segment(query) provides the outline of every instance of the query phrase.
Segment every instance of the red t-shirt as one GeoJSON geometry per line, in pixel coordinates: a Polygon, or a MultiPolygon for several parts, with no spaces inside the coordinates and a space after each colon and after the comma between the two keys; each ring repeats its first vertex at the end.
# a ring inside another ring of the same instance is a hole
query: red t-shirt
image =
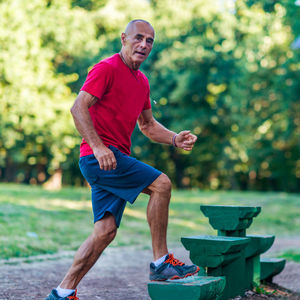
{"type": "MultiPolygon", "coordinates": [[[[129,155],[131,144],[131,136],[136,124],[138,118],[141,112],[151,108],[150,99],[150,90],[148,81],[145,75],[139,70],[135,71],[129,68],[122,60],[119,54],[116,54],[99,62],[91,69],[81,90],[99,98],[97,102],[88,109],[95,129],[98,134],[106,146],[113,145],[122,152],[129,155]]],[[[80,157],[94,153],[91,148],[83,138],[80,148],[80,157]]]]}

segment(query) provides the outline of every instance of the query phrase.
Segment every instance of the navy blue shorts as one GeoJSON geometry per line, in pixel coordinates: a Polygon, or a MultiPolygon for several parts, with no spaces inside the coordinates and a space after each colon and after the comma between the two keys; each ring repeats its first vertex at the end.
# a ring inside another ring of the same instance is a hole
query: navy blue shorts
{"type": "Polygon", "coordinates": [[[109,212],[114,215],[117,227],[119,227],[121,220],[127,201],[132,204],[140,193],[154,181],[162,173],[156,169],[138,160],[123,153],[113,146],[109,146],[109,149],[114,153],[117,163],[117,169],[108,171],[101,170],[97,160],[93,154],[81,157],[79,161],[79,166],[83,175],[90,185],[92,192],[92,204],[94,216],[94,223],[103,218],[106,212],[109,212]]]}

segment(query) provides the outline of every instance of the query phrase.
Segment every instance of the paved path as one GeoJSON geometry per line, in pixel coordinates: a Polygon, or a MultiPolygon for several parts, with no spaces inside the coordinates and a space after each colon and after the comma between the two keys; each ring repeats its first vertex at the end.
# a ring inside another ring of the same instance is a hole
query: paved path
{"type": "MultiPolygon", "coordinates": [[[[132,247],[121,247],[117,248],[108,248],[96,264],[83,280],[78,287],[80,300],[89,300],[93,299],[110,300],[140,300],[144,299],[149,300],[147,292],[147,287],[149,267],[149,262],[152,256],[150,250],[139,249],[132,247]]],[[[20,260],[13,260],[9,263],[17,263],[14,265],[7,265],[4,261],[0,261],[0,300],[27,300],[31,299],[35,300],[42,299],[47,295],[52,288],[57,286],[72,261],[73,252],[54,255],[34,257],[34,261],[30,263],[21,262],[20,260]]],[[[284,287],[300,293],[300,264],[289,262],[283,272],[275,278],[274,282],[284,287]]],[[[271,251],[276,251],[284,249],[288,245],[299,248],[300,244],[300,240],[291,239],[293,240],[278,240],[273,247],[271,251]]],[[[182,247],[173,249],[177,257],[183,260],[184,262],[189,263],[188,254],[182,247]]]]}

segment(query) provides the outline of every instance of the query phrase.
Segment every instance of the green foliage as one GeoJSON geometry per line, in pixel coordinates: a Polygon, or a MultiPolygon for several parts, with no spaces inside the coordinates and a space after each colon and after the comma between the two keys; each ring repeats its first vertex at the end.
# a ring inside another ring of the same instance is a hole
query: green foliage
{"type": "Polygon", "coordinates": [[[75,131],[68,111],[74,98],[73,94],[67,84],[77,78],[75,74],[58,74],[56,67],[60,60],[77,55],[87,48],[84,44],[86,37],[80,38],[80,32],[85,20],[83,13],[75,10],[71,13],[68,9],[67,3],[62,1],[53,2],[51,6],[47,7],[46,2],[36,1],[27,2],[15,0],[13,1],[0,3],[1,37],[0,44],[2,49],[1,53],[0,64],[2,71],[2,79],[0,85],[1,95],[0,108],[1,112],[0,127],[0,136],[1,166],[6,169],[6,179],[11,180],[17,175],[17,179],[27,181],[31,178],[41,181],[46,180],[45,171],[49,174],[53,170],[59,168],[61,163],[66,159],[78,142],[74,135],[75,131]],[[18,174],[11,174],[9,170],[18,167],[18,174]],[[78,31],[76,40],[72,38],[72,31],[75,35],[78,31]]]}
{"type": "MultiPolygon", "coordinates": [[[[219,8],[201,1],[194,1],[185,7],[185,27],[176,19],[170,24],[170,15],[175,15],[184,8],[177,6],[169,7],[171,12],[161,17],[157,32],[167,32],[169,43],[163,47],[149,72],[152,85],[156,87],[154,97],[159,99],[159,111],[157,115],[166,125],[178,131],[182,128],[191,128],[199,137],[198,145],[191,154],[174,158],[177,170],[183,173],[180,180],[187,178],[186,182],[191,186],[218,188],[245,188],[298,190],[299,176],[295,163],[299,156],[299,126],[298,122],[299,112],[299,75],[299,66],[294,65],[299,56],[290,46],[295,37],[290,27],[283,22],[286,11],[283,5],[277,4],[271,14],[265,11],[263,3],[247,7],[243,1],[236,1],[236,14],[227,9],[220,14],[219,8]],[[161,24],[177,30],[174,36],[159,26],[161,24]],[[282,181],[283,176],[290,179],[282,181]],[[294,72],[290,71],[292,64],[294,72]]],[[[163,36],[163,42],[168,38],[163,36]]],[[[169,156],[173,157],[171,149],[169,156]]]]}
{"type": "Polygon", "coordinates": [[[167,173],[178,187],[195,187],[217,189],[249,189],[299,191],[300,171],[300,116],[299,111],[300,79],[299,50],[291,46],[300,33],[300,11],[294,0],[262,1],[239,0],[235,1],[220,1],[219,6],[212,2],[202,0],[184,1],[161,0],[157,1],[136,0],[132,1],[56,0],[11,1],[0,1],[0,179],[6,181],[33,182],[43,183],[55,170],[62,169],[64,183],[80,184],[82,179],[77,167],[78,150],[80,139],[74,127],[69,111],[90,67],[101,59],[120,50],[120,34],[130,19],[139,18],[150,20],[156,31],[156,38],[152,54],[142,67],[150,82],[154,116],[167,127],[175,131],[190,129],[199,137],[193,152],[189,153],[149,142],[136,130],[133,136],[133,155],[151,164],[167,173]]]}

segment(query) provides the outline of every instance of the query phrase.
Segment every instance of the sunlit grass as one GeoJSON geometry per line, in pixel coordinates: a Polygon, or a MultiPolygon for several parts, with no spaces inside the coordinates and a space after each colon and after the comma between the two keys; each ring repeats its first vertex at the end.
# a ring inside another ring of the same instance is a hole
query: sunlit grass
{"type": "Polygon", "coordinates": [[[280,253],[279,257],[284,258],[288,260],[290,260],[300,263],[300,252],[298,248],[298,251],[294,249],[290,249],[292,250],[283,251],[285,252],[280,253]]]}
{"type": "MultiPolygon", "coordinates": [[[[41,187],[11,184],[0,184],[0,258],[21,257],[46,253],[53,253],[63,250],[76,250],[91,232],[93,227],[93,219],[90,200],[90,192],[88,188],[65,188],[59,191],[45,191],[41,187]]],[[[275,193],[239,192],[218,192],[191,190],[173,191],[170,207],[170,212],[168,234],[168,242],[170,246],[179,245],[181,236],[204,234],[216,234],[209,224],[208,219],[200,212],[200,204],[221,205],[237,205],[262,206],[262,212],[254,220],[248,233],[274,234],[278,237],[299,235],[300,221],[300,196],[296,194],[275,193]]],[[[112,246],[137,245],[147,248],[151,247],[150,233],[146,219],[146,210],[149,197],[141,194],[134,204],[126,207],[119,232],[112,246]]]]}

